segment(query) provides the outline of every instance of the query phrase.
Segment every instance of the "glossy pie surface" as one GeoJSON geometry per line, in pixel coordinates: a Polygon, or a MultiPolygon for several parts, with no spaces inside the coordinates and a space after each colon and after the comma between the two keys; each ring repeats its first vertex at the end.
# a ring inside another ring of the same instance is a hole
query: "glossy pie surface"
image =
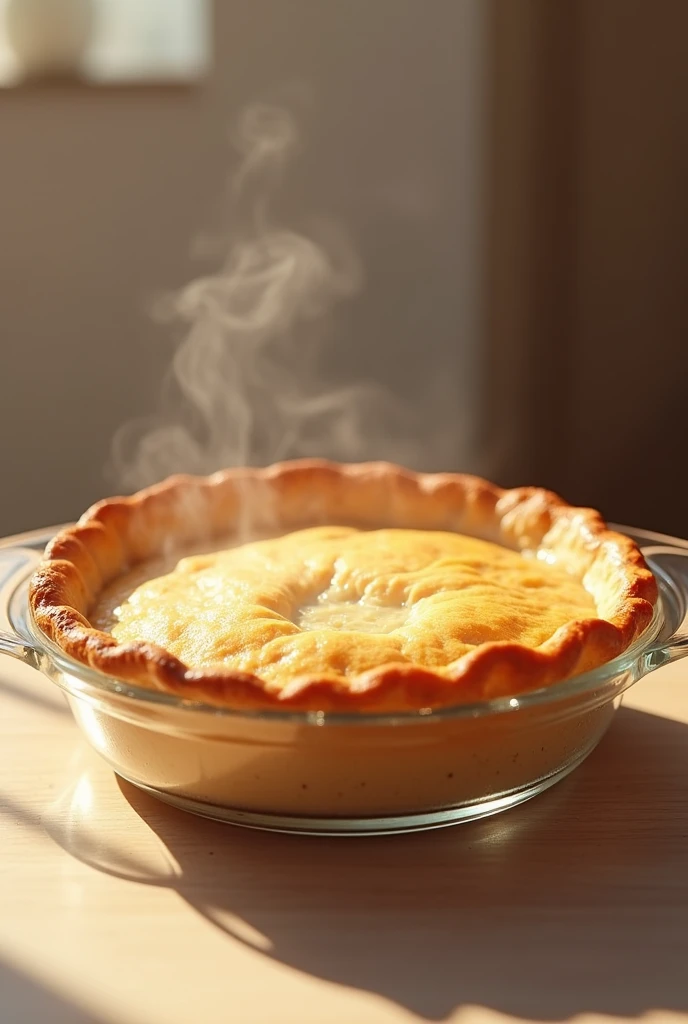
{"type": "Polygon", "coordinates": [[[182,559],[172,572],[140,584],[118,607],[110,631],[120,643],[151,642],[167,650],[193,668],[229,668],[261,676],[273,687],[284,687],[296,676],[317,674],[343,683],[383,664],[417,665],[441,671],[485,643],[509,641],[537,649],[570,621],[597,616],[594,600],[576,577],[534,557],[527,557],[486,541],[441,531],[397,530],[362,531],[351,528],[324,525],[210,554],[182,559]]]}

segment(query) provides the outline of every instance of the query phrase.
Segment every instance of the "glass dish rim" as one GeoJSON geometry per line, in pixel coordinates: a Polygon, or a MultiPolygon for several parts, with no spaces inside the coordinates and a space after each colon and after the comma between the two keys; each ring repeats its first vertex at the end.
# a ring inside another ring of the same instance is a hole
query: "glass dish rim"
{"type": "MultiPolygon", "coordinates": [[[[666,621],[660,596],[651,623],[627,650],[597,668],[550,685],[509,697],[500,697],[432,709],[423,708],[406,711],[353,712],[296,711],[276,709],[237,709],[187,699],[176,694],[145,688],[108,675],[76,661],[44,635],[33,620],[25,594],[20,593],[26,587],[31,574],[30,568],[13,588],[7,600],[8,608],[20,597],[27,628],[17,635],[28,642],[34,655],[46,658],[50,666],[90,688],[113,698],[187,713],[200,714],[230,720],[273,722],[295,725],[340,726],[393,726],[423,722],[482,718],[542,706],[554,706],[568,698],[582,697],[587,693],[613,681],[633,667],[638,667],[641,658],[657,649],[655,643],[666,621]]],[[[667,544],[688,551],[688,541],[632,527],[609,524],[611,528],[649,542],[667,544]]],[[[46,544],[55,531],[46,528],[3,540],[1,548],[36,544],[43,538],[46,544]]],[[[79,687],[72,689],[46,671],[39,661],[35,666],[69,693],[79,696],[79,687]]]]}
{"type": "MultiPolygon", "coordinates": [[[[592,670],[550,685],[509,697],[500,697],[437,708],[423,708],[404,711],[356,712],[295,711],[275,709],[235,709],[187,699],[172,693],[145,688],[119,679],[77,662],[41,633],[33,621],[30,635],[35,653],[44,656],[68,677],[111,697],[186,713],[201,714],[223,719],[323,726],[384,726],[463,719],[475,719],[504,714],[539,706],[554,706],[568,698],[579,697],[617,679],[638,664],[639,658],[651,651],[664,622],[660,599],[657,605],[652,622],[628,649],[616,658],[592,670]]],[[[79,690],[54,680],[69,693],[79,696],[79,690]]]]}

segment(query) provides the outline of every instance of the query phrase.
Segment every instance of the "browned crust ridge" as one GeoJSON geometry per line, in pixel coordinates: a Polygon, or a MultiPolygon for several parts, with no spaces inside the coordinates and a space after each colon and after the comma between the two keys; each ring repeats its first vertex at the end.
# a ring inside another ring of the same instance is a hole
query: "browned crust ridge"
{"type": "Polygon", "coordinates": [[[416,473],[389,463],[342,464],[313,459],[283,462],[261,469],[230,469],[207,477],[177,476],[127,497],[110,498],[93,505],[74,526],[61,531],[50,543],[30,585],[30,607],[38,629],[76,661],[121,680],[190,700],[237,708],[327,711],[372,711],[435,708],[517,694],[547,686],[603,664],[623,652],[649,624],[657,597],[656,582],[635,543],[610,529],[594,509],[572,507],[551,491],[530,487],[505,490],[473,475],[416,473]],[[569,622],[536,650],[513,642],[486,642],[439,672],[419,666],[386,664],[345,681],[321,675],[300,676],[278,691],[260,677],[231,670],[195,670],[159,646],[141,642],[124,644],[90,624],[87,614],[104,587],[137,563],[158,557],[170,549],[217,540],[241,529],[288,531],[327,523],[365,528],[392,527],[445,530],[468,534],[555,560],[582,580],[605,616],[569,622]]]}

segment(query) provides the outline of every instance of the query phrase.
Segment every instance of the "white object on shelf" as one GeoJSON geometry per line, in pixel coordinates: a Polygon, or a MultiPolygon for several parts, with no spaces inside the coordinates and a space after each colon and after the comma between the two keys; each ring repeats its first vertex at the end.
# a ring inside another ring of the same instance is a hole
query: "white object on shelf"
{"type": "Polygon", "coordinates": [[[76,73],[86,81],[101,84],[135,82],[186,82],[198,79],[207,68],[210,57],[210,0],[0,0],[0,86],[11,86],[26,78],[76,73]]]}
{"type": "Polygon", "coordinates": [[[7,0],[4,19],[7,41],[15,57],[17,71],[20,75],[32,77],[38,75],[77,72],[82,67],[90,40],[93,26],[93,9],[91,0],[7,0]]]}

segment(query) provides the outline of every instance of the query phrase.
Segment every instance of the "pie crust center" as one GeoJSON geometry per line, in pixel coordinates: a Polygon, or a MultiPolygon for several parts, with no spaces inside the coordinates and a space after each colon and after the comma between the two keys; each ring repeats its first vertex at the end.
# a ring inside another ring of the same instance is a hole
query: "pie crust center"
{"type": "MultiPolygon", "coordinates": [[[[260,676],[279,689],[298,676],[317,674],[344,682],[361,673],[389,663],[413,664],[445,673],[455,661],[483,643],[507,641],[538,649],[568,622],[597,616],[596,604],[580,580],[560,568],[482,540],[446,532],[396,529],[365,531],[342,527],[316,527],[202,556],[183,558],[171,573],[153,578],[136,587],[116,610],[111,632],[120,643],[147,642],[161,646],[195,669],[226,667],[260,676]]],[[[104,624],[96,609],[93,622],[104,624]]]]}

